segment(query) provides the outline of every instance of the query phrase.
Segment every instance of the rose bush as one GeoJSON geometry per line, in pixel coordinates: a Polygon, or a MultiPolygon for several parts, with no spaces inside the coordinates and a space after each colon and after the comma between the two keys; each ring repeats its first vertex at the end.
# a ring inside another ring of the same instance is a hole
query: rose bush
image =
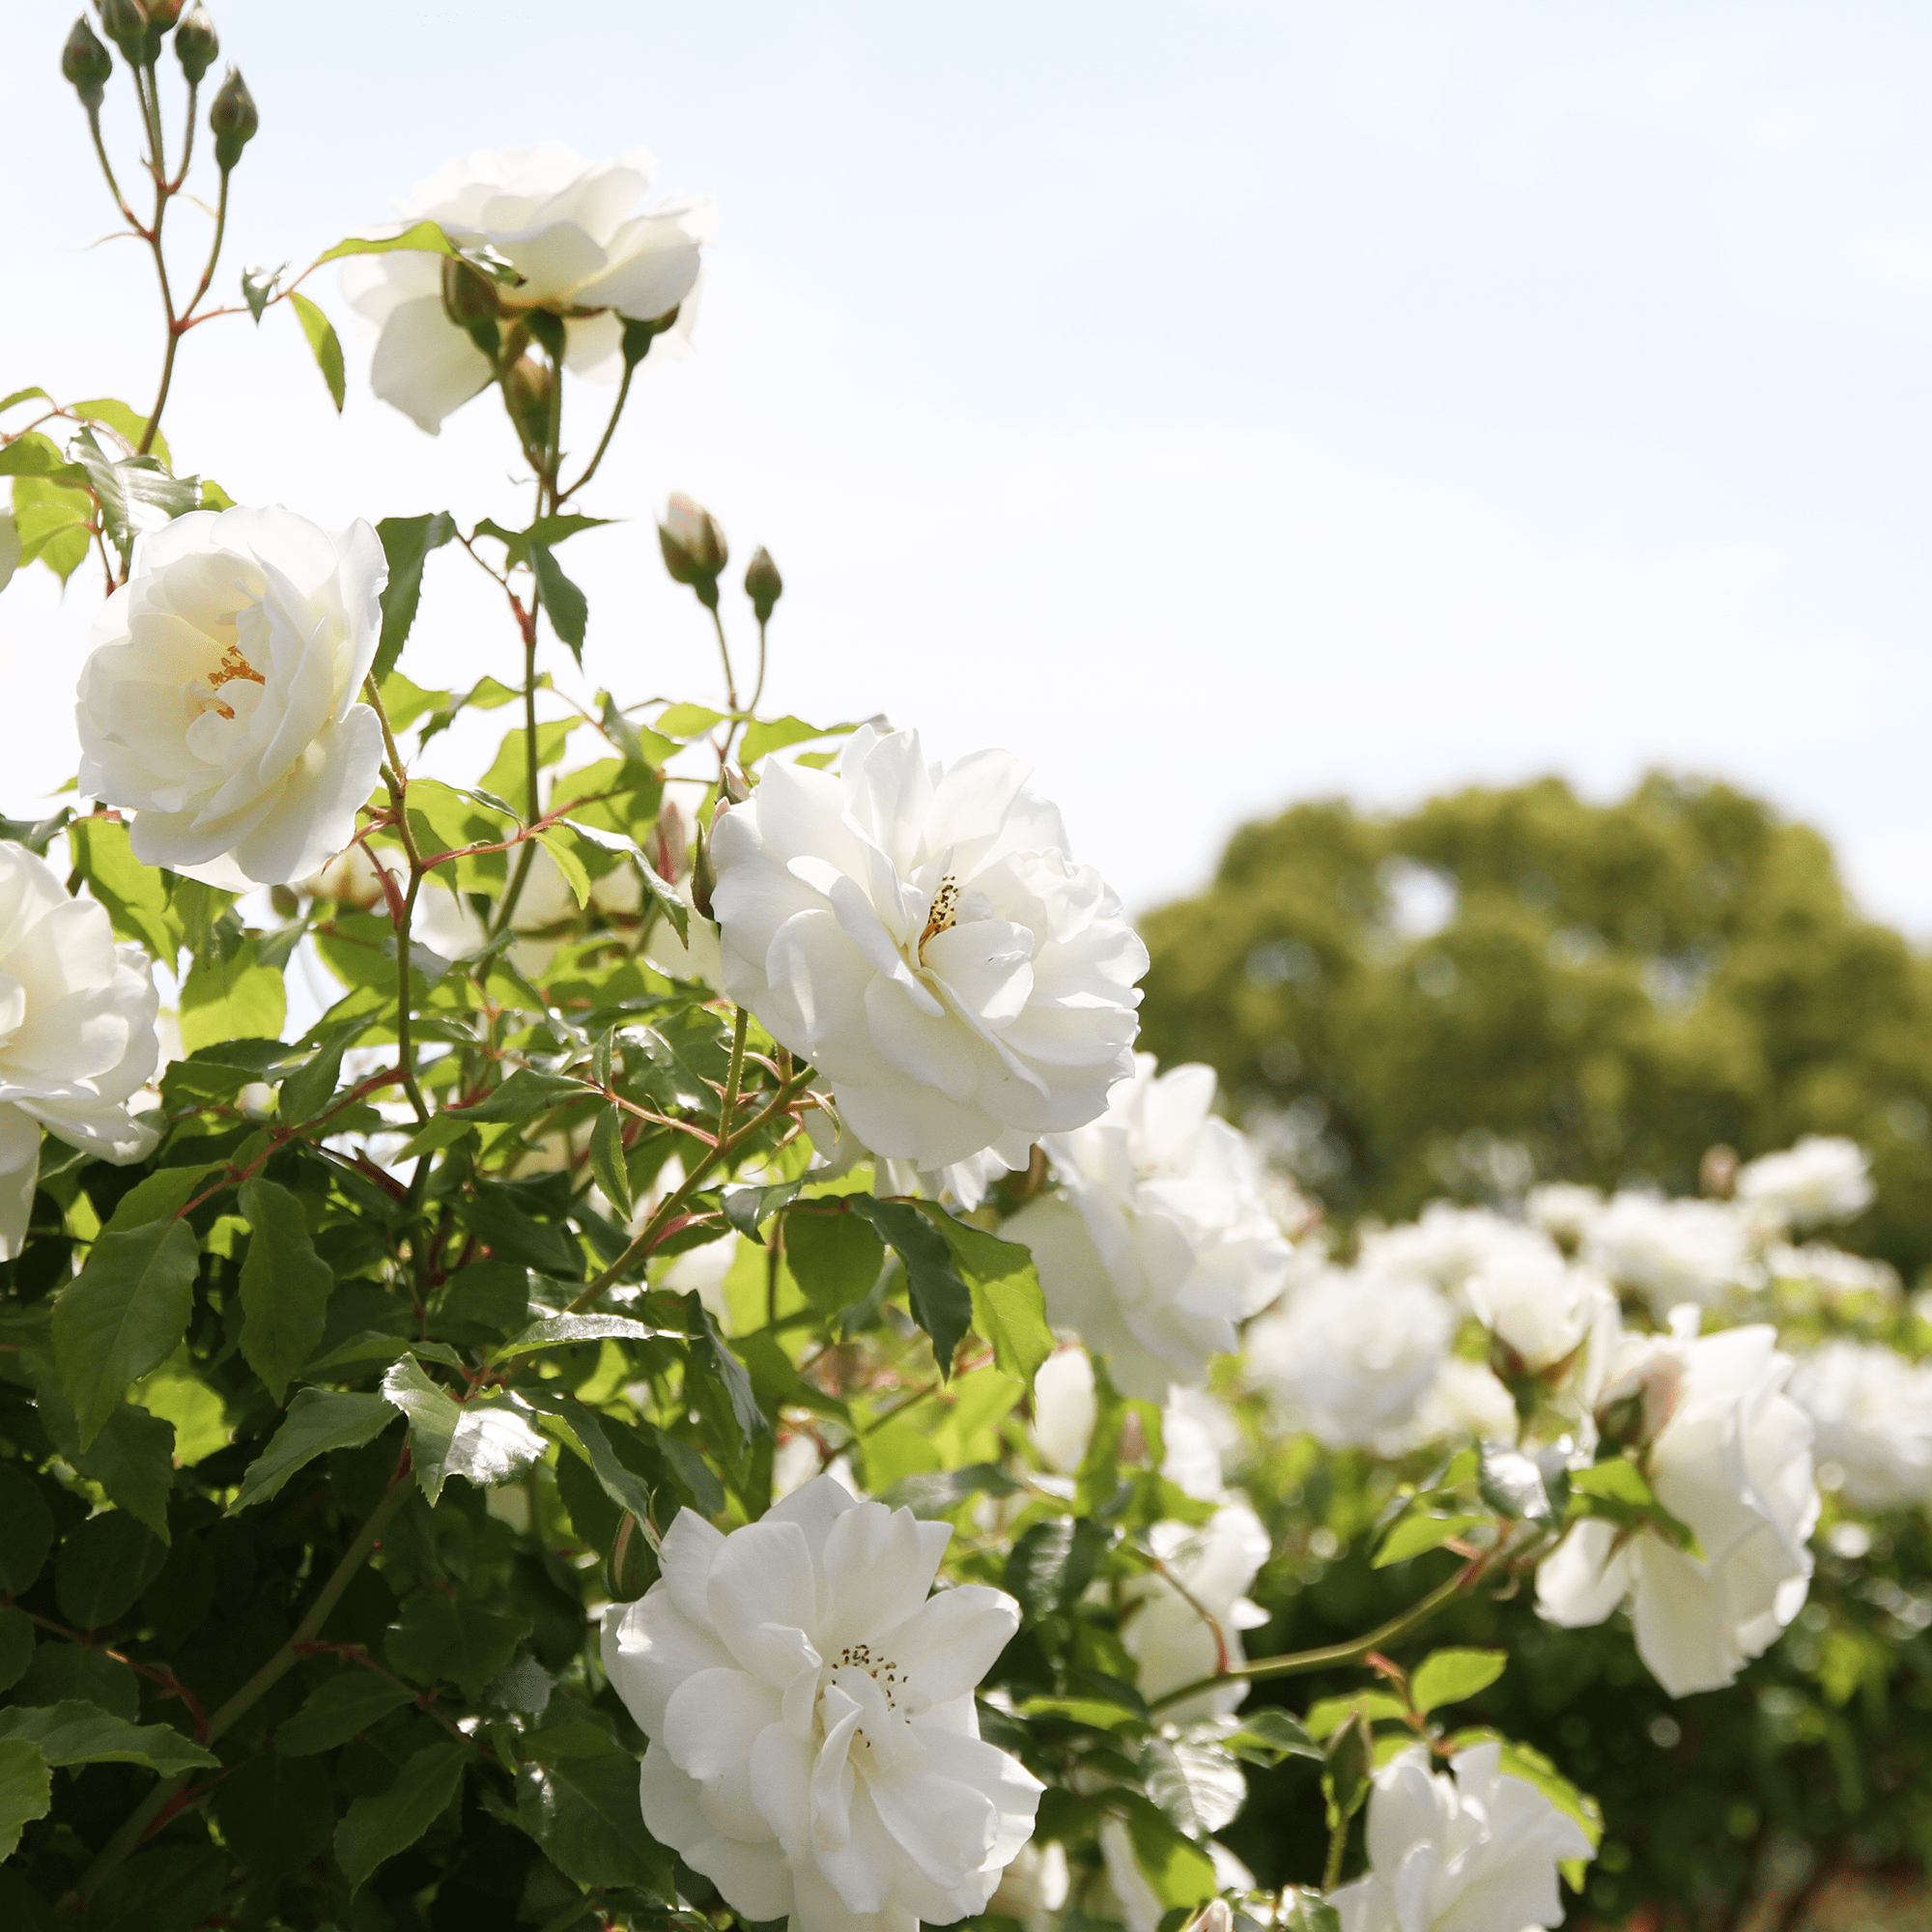
{"type": "MultiPolygon", "coordinates": [[[[159,419],[217,264],[186,294],[162,216],[189,179],[163,55],[196,87],[217,53],[207,13],[127,1],[102,20],[140,90],[154,215],[133,225],[165,292],[160,384],[149,412],[17,387],[0,404],[1,562],[104,578],[80,692],[77,787],[0,842],[0,1924],[373,1931],[767,1926],[1279,1932],[1555,1925],[1565,1882],[1608,1918],[1671,1898],[1712,1919],[1791,1868],[1793,1843],[1843,1863],[1916,1844],[1932,1790],[1921,1770],[1926,1314],[1888,1267],[1813,1235],[1869,1202],[1866,1150],[1817,1138],[1746,1165],[1713,1149],[1698,1198],[1546,1182],[1493,1137],[1439,1161],[1471,1198],[1353,1223],[1270,1167],[1301,1141],[1199,1066],[1136,1055],[1142,943],[1008,753],[929,767],[915,732],[767,715],[763,676],[784,580],[759,548],[735,584],[722,520],[670,494],[658,549],[719,656],[719,687],[682,702],[590,687],[580,656],[594,620],[573,560],[608,520],[581,512],[652,341],[689,326],[708,215],[697,202],[636,212],[650,167],[546,147],[452,162],[387,234],[354,236],[293,279],[248,271],[238,307],[293,309],[338,403],[346,365],[308,276],[336,259],[378,329],[371,384],[426,427],[492,386],[529,497],[462,529],[437,509],[330,533],[178,472],[159,419]],[[463,690],[421,685],[428,556],[455,539],[503,598],[504,634],[463,690]],[[581,374],[618,378],[588,459],[566,452],[563,398],[581,374]],[[460,754],[500,707],[508,726],[486,765],[460,754]]],[[[261,116],[236,73],[214,94],[203,185],[223,205],[261,116]]],[[[116,61],[84,20],[61,60],[92,117],[116,61]]]]}

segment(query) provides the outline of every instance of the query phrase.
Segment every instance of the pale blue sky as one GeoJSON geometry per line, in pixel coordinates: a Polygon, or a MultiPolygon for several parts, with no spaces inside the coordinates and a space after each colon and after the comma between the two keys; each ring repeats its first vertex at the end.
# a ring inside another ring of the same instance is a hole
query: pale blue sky
{"type": "MultiPolygon", "coordinates": [[[[660,189],[712,188],[721,217],[694,359],[648,377],[593,508],[640,520],[572,548],[592,603],[593,670],[627,693],[709,696],[716,677],[695,606],[662,581],[644,512],[679,486],[711,503],[742,554],[768,542],[790,586],[774,627],[778,705],[826,717],[885,710],[948,755],[998,741],[1033,759],[1080,847],[1138,907],[1198,881],[1235,820],[1320,791],[1399,803],[1447,784],[1561,772],[1601,796],[1659,759],[1752,783],[1833,831],[1866,905],[1932,934],[1932,802],[1926,788],[1928,348],[1932,348],[1932,17],[1909,6],[1455,4],[790,6],[225,4],[215,17],[260,101],[264,129],[241,168],[230,263],[309,259],[461,150],[559,136],[594,156],[641,141],[660,156],[660,189]]],[[[516,512],[503,433],[479,402],[432,441],[366,394],[366,350],[326,272],[317,291],[349,343],[352,398],[337,423],[285,313],[194,336],[169,426],[182,464],[329,522],[447,505],[468,517],[516,512]]],[[[130,244],[78,251],[106,226],[77,108],[53,69],[72,7],[14,0],[0,162],[12,184],[10,282],[63,302],[0,308],[0,383],[142,398],[152,384],[151,293],[130,244]]],[[[0,647],[14,702],[56,718],[13,763],[0,802],[15,810],[72,767],[61,715],[96,590],[80,576],[65,609],[25,580],[0,600],[0,647]]],[[[511,639],[454,560],[439,559],[415,674],[512,666],[511,639]]]]}

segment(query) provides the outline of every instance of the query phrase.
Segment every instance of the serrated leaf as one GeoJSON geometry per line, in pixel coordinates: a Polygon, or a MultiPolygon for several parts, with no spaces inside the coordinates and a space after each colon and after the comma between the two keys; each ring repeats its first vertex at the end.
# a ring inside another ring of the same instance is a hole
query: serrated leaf
{"type": "Polygon", "coordinates": [[[415,1701],[415,1694],[403,1685],[368,1669],[352,1667],[318,1686],[295,1715],[282,1722],[275,1732],[275,1748],[288,1756],[310,1755],[337,1747],[404,1705],[415,1701]]]}
{"type": "Polygon", "coordinates": [[[1508,1662],[1508,1652],[1476,1649],[1451,1648],[1431,1653],[1416,1668],[1410,1679],[1410,1698],[1415,1709],[1425,1715],[1446,1704],[1462,1701],[1476,1694],[1502,1676],[1508,1662]]]}
{"type": "Polygon", "coordinates": [[[296,1471],[322,1454],[334,1449],[358,1447],[374,1438],[394,1420],[396,1410],[383,1396],[306,1388],[297,1393],[279,1429],[260,1457],[245,1471],[239,1492],[229,1507],[230,1515],[272,1498],[296,1471]]]}
{"type": "Polygon", "coordinates": [[[382,1382],[382,1397],[409,1418],[412,1463],[422,1492],[433,1507],[438,1501],[445,1479],[461,1412],[458,1404],[444,1389],[428,1378],[412,1355],[405,1355],[390,1367],[382,1382]]]}
{"type": "Polygon", "coordinates": [[[117,1718],[89,1702],[66,1700],[50,1706],[0,1708],[0,1738],[20,1738],[34,1743],[50,1765],[57,1767],[89,1762],[127,1762],[141,1765],[165,1776],[185,1770],[217,1766],[217,1758],[165,1724],[136,1725],[117,1718]]]}
{"type": "Polygon", "coordinates": [[[1105,1528],[1090,1520],[1061,1517],[1031,1524],[1017,1539],[1005,1566],[1004,1588],[1016,1600],[1030,1622],[1069,1607],[1093,1581],[1111,1541],[1105,1528]]]}
{"type": "Polygon", "coordinates": [[[595,1091],[577,1079],[524,1068],[518,1068],[484,1099],[472,1105],[445,1110],[448,1117],[467,1123],[530,1120],[567,1101],[595,1097],[595,1091]]]}
{"type": "Polygon", "coordinates": [[[23,1738],[0,1738],[0,1861],[11,1857],[18,1846],[24,1826],[46,1815],[51,1807],[52,1777],[50,1766],[36,1742],[23,1738]]]}
{"type": "Polygon", "coordinates": [[[804,1184],[801,1179],[772,1184],[728,1186],[721,1192],[720,1203],[725,1218],[735,1230],[756,1243],[764,1245],[761,1225],[791,1202],[804,1184]]]}
{"type": "Polygon", "coordinates": [[[1556,1513],[1536,1462],[1520,1451],[1486,1442],[1479,1450],[1478,1488],[1482,1498],[1492,1509],[1509,1518],[1546,1523],[1555,1521],[1556,1513]]]}
{"type": "Polygon", "coordinates": [[[665,915],[681,945],[688,945],[690,922],[694,916],[697,917],[670,884],[664,880],[648,861],[643,861],[637,868],[644,886],[661,912],[665,915]]]}
{"type": "Polygon", "coordinates": [[[551,857],[580,910],[588,902],[591,887],[590,875],[575,847],[570,834],[559,827],[553,827],[537,833],[535,838],[551,857]]]}
{"type": "Polygon", "coordinates": [[[283,972],[261,962],[259,939],[251,938],[227,956],[213,956],[196,961],[182,987],[179,1021],[184,1043],[190,1052],[225,1041],[250,1037],[273,1040],[280,1035],[286,1015],[286,979],[283,972]]]}
{"type": "Polygon", "coordinates": [[[949,1376],[958,1341],[973,1325],[973,1295],[955,1267],[951,1247],[938,1229],[913,1206],[860,1194],[848,1197],[852,1211],[867,1219],[898,1255],[906,1274],[909,1303],[915,1321],[927,1333],[942,1376],[949,1376]]]}
{"type": "Polygon", "coordinates": [[[1384,1538],[1373,1560],[1373,1568],[1382,1568],[1436,1548],[1483,1520],[1480,1517],[1468,1515],[1438,1517],[1420,1512],[1412,1512],[1398,1519],[1384,1538]]]}
{"type": "Polygon", "coordinates": [[[240,1208],[252,1232],[240,1275],[240,1296],[243,1313],[240,1350],[279,1406],[289,1383],[310,1358],[322,1339],[334,1278],[329,1266],[315,1253],[299,1198],[279,1184],[258,1178],[245,1181],[240,1191],[240,1208]]]}
{"type": "Polygon", "coordinates": [[[454,256],[460,252],[434,220],[424,220],[392,237],[378,239],[350,237],[322,253],[316,260],[316,267],[349,255],[409,250],[454,256]]]}
{"type": "Polygon", "coordinates": [[[172,968],[178,956],[183,928],[171,906],[161,872],[134,858],[126,825],[101,817],[76,819],[69,828],[69,839],[75,866],[87,881],[91,895],[106,908],[117,937],[142,945],[156,960],[172,968]]]}
{"type": "Polygon", "coordinates": [[[1054,1351],[1054,1339],[1046,1320],[1043,1294],[1031,1252],[1023,1245],[1003,1240],[934,1207],[928,1212],[941,1233],[971,1293],[974,1330],[994,1347],[996,1368],[1032,1390],[1035,1375],[1054,1351]]]}
{"type": "MultiPolygon", "coordinates": [[[[454,521],[446,511],[382,519],[376,527],[388,564],[388,576],[382,597],[383,627],[371,671],[381,687],[393,671],[418,611],[423,573],[429,554],[450,541],[455,533],[454,521]]],[[[399,730],[407,721],[391,718],[392,725],[399,730]]]]}
{"type": "Polygon", "coordinates": [[[81,465],[97,499],[104,532],[118,553],[125,572],[135,537],[163,527],[173,519],[198,507],[200,483],[196,477],[175,477],[153,456],[133,456],[112,461],[101,451],[91,431],[82,431],[74,440],[75,460],[81,465]]]}
{"type": "Polygon", "coordinates": [[[548,543],[532,540],[527,548],[542,605],[557,637],[566,644],[581,667],[587,623],[587,602],[582,589],[561,570],[548,543]]]}
{"type": "Polygon", "coordinates": [[[491,1360],[499,1362],[520,1354],[554,1346],[569,1346],[601,1339],[647,1340],[684,1332],[654,1327],[631,1318],[608,1314],[563,1315],[540,1320],[496,1350],[491,1360]]]}
{"type": "Polygon", "coordinates": [[[520,1641],[529,1629],[527,1620],[500,1612],[471,1599],[446,1596],[435,1591],[419,1591],[408,1601],[396,1625],[389,1631],[384,1647],[390,1664],[405,1676],[426,1685],[448,1680],[473,1695],[500,1676],[510,1664],[520,1641]]]}
{"type": "Polygon", "coordinates": [[[197,1239],[185,1222],[168,1218],[122,1232],[108,1230],[98,1238],[80,1274],[63,1290],[53,1311],[52,1334],[62,1388],[74,1412],[81,1447],[85,1449],[120,1404],[128,1385],[156,1367],[182,1343],[191,1315],[199,1254],[197,1239]]]}
{"type": "Polygon", "coordinates": [[[1152,1802],[1140,1794],[1109,1794],[1125,1811],[1136,1863],[1162,1907],[1193,1909],[1217,1895],[1219,1885],[1212,1859],[1206,1850],[1175,1828],[1152,1802]]]}
{"type": "MultiPolygon", "coordinates": [[[[569,1754],[544,1753],[542,1761],[524,1763],[517,1774],[517,1817],[554,1865],[582,1886],[643,1886],[668,1902],[675,1892],[670,1855],[644,1830],[638,1800],[638,1765],[631,1755],[589,1723],[567,1727],[583,1735],[569,1754]]],[[[544,1730],[527,1739],[528,1747],[538,1747],[553,1733],[544,1730]]]]}
{"type": "MultiPolygon", "coordinates": [[[[130,451],[138,449],[143,436],[148,432],[149,419],[124,401],[112,398],[95,398],[67,405],[69,414],[90,421],[104,424],[126,443],[130,451]]],[[[152,439],[149,452],[163,465],[172,468],[172,454],[164,436],[156,429],[152,439]]]]}
{"type": "Polygon", "coordinates": [[[346,396],[346,384],[343,354],[336,332],[323,310],[308,298],[292,289],[286,297],[297,315],[319,370],[322,374],[337,413],[341,413],[346,396]]]}
{"type": "Polygon", "coordinates": [[[456,1796],[472,1748],[463,1742],[430,1745],[406,1760],[387,1791],[357,1797],[334,1831],[334,1858],[355,1893],[381,1863],[418,1841],[456,1796]]]}
{"type": "Polygon", "coordinates": [[[600,1110],[590,1140],[589,1162],[593,1179],[619,1216],[628,1222],[635,1206],[623,1142],[623,1114],[613,1103],[600,1110]]]}

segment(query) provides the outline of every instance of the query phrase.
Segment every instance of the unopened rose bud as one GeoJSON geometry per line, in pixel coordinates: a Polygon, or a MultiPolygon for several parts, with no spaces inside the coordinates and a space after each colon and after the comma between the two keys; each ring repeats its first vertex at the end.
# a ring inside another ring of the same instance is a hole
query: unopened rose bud
{"type": "Polygon", "coordinates": [[[64,77],[72,85],[90,113],[98,110],[103,99],[104,87],[112,72],[112,57],[82,15],[77,18],[63,49],[61,66],[64,77]]]}
{"type": "Polygon", "coordinates": [[[526,353],[511,366],[504,379],[506,404],[525,440],[533,444],[543,444],[548,438],[554,378],[550,369],[537,357],[526,353]]]}
{"type": "Polygon", "coordinates": [[[185,0],[140,0],[151,26],[162,33],[174,28],[182,13],[185,0]]]}
{"type": "Polygon", "coordinates": [[[148,15],[138,0],[98,0],[103,28],[130,65],[142,65],[146,56],[149,32],[148,15]]]}
{"type": "Polygon", "coordinates": [[[750,782],[741,767],[726,763],[721,767],[720,787],[726,805],[736,805],[748,802],[752,794],[750,782]]]}
{"type": "Polygon", "coordinates": [[[1675,1355],[1659,1350],[1617,1378],[1603,1393],[1594,1415],[1603,1451],[1643,1448],[1655,1440],[1676,1408],[1684,1378],[1684,1367],[1675,1355]]]}
{"type": "Polygon", "coordinates": [[[753,603],[757,620],[763,626],[768,620],[782,592],[782,580],[768,551],[761,546],[754,554],[747,569],[744,584],[746,593],[753,603]]]}
{"type": "Polygon", "coordinates": [[[176,52],[185,77],[190,84],[198,84],[218,55],[219,43],[213,19],[206,8],[197,1],[180,20],[175,39],[176,52]]]}
{"type": "Polygon", "coordinates": [[[218,167],[225,174],[236,165],[245,145],[255,134],[260,124],[257,110],[239,70],[231,69],[211,107],[209,125],[215,137],[215,154],[218,167]]]}
{"type": "Polygon", "coordinates": [[[711,854],[711,837],[719,819],[723,817],[729,807],[722,799],[715,808],[711,827],[703,832],[696,841],[692,877],[692,902],[696,909],[707,919],[715,919],[712,896],[717,880],[711,854]]]}
{"type": "Polygon", "coordinates": [[[443,305],[451,321],[467,331],[473,331],[478,324],[495,322],[499,306],[496,287],[489,277],[471,263],[459,257],[444,257],[441,262],[441,282],[443,305]]]}
{"type": "Polygon", "coordinates": [[[1725,1144],[1717,1144],[1707,1150],[1700,1162],[1700,1183],[1704,1193],[1712,1198],[1728,1199],[1734,1191],[1740,1164],[1737,1151],[1725,1144]]]}
{"type": "Polygon", "coordinates": [[[717,581],[729,557],[725,535],[714,518],[691,498],[676,492],[669,497],[666,519],[659,525],[661,548],[668,572],[674,582],[693,587],[701,602],[711,609],[717,605],[717,581]]]}

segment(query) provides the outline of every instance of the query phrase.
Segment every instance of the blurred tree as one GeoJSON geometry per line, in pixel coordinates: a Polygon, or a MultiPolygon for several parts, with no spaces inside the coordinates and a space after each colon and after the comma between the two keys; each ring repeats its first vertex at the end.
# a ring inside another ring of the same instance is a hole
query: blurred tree
{"type": "Polygon", "coordinates": [[[1624,802],[1591,806],[1554,778],[1506,790],[1470,788],[1401,815],[1367,815],[1339,800],[1308,803],[1234,835],[1208,890],[1150,916],[1145,1044],[1167,1062],[1203,1059],[1217,1067],[1233,1109],[1337,1215],[1407,1216],[1439,1192],[1474,1199],[1518,1188],[1531,1176],[1616,1184],[1645,1178],[1673,1192],[1692,1190],[1703,1151],[1724,1142],[1748,1158],[1810,1131],[1851,1134],[1871,1150],[1881,1203],[1844,1236],[1912,1274],[1932,1260],[1932,960],[1853,908],[1825,838],[1731,786],[1653,773],[1624,802]]]}

